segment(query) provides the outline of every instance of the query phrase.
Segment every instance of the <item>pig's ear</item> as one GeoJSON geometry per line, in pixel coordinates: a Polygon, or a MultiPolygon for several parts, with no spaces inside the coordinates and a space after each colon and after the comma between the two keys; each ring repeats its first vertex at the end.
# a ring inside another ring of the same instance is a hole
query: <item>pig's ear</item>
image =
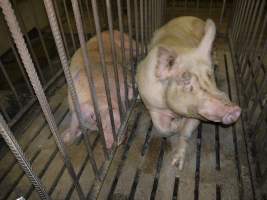
{"type": "Polygon", "coordinates": [[[203,54],[201,55],[209,57],[211,52],[213,42],[215,38],[216,32],[216,27],[214,23],[211,19],[207,19],[205,26],[205,33],[201,41],[197,50],[198,54],[203,54]]]}
{"type": "Polygon", "coordinates": [[[159,47],[157,53],[157,61],[155,74],[156,76],[157,77],[162,80],[169,78],[171,74],[171,70],[174,64],[175,60],[177,56],[176,52],[175,52],[164,47],[159,47]]]}
{"type": "MultiPolygon", "coordinates": [[[[121,35],[119,31],[115,30],[113,31],[114,37],[114,41],[116,45],[120,48],[122,48],[121,41],[121,35]]],[[[130,42],[131,42],[129,37],[127,33],[126,35],[124,32],[123,36],[124,42],[124,47],[126,50],[130,49],[130,42]]],[[[132,40],[134,48],[133,46],[134,49],[135,46],[135,42],[136,41],[132,40]]]]}

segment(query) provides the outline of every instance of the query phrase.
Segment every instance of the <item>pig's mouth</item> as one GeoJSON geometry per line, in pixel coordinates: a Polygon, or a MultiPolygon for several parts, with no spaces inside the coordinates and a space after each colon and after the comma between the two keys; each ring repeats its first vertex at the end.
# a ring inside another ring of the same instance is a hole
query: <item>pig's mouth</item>
{"type": "Polygon", "coordinates": [[[202,111],[200,109],[199,115],[209,121],[218,122],[220,122],[226,125],[229,125],[237,121],[241,113],[241,111],[240,107],[236,106],[234,106],[227,109],[226,109],[222,112],[216,112],[214,113],[202,111]]]}

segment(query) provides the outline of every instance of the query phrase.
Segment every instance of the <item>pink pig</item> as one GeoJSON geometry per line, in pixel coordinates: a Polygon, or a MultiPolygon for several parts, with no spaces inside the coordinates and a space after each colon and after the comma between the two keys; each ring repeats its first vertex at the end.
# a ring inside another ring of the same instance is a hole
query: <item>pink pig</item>
{"type": "MultiPolygon", "coordinates": [[[[95,36],[87,42],[88,53],[92,68],[93,77],[99,109],[107,148],[111,148],[114,141],[112,133],[112,129],[108,107],[108,104],[105,89],[103,76],[102,75],[100,57],[97,37],[95,36]]],[[[97,130],[96,116],[95,115],[89,86],[86,75],[85,67],[83,61],[82,53],[81,49],[78,49],[73,56],[71,60],[70,69],[78,97],[83,119],[86,124],[89,125],[90,130],[97,130]]],[[[110,36],[108,31],[102,33],[105,55],[105,62],[109,79],[109,84],[116,132],[121,124],[119,113],[117,94],[114,75],[111,48],[110,36]]],[[[70,110],[71,114],[71,121],[70,128],[64,131],[63,136],[63,141],[66,143],[72,143],[75,139],[81,135],[81,132],[76,114],[75,114],[72,100],[69,93],[68,97],[70,110]]],[[[118,71],[120,87],[120,92],[123,105],[125,108],[124,78],[123,76],[121,47],[120,32],[114,30],[114,40],[118,64],[118,71]]],[[[124,45],[125,49],[126,63],[129,62],[130,54],[130,40],[127,34],[124,34],[124,45]]],[[[129,97],[130,99],[132,96],[132,88],[130,84],[127,84],[129,97]]],[[[127,74],[128,82],[131,82],[130,78],[131,78],[129,70],[127,70],[127,74]]],[[[133,41],[133,45],[135,48],[135,41],[133,41]]]]}

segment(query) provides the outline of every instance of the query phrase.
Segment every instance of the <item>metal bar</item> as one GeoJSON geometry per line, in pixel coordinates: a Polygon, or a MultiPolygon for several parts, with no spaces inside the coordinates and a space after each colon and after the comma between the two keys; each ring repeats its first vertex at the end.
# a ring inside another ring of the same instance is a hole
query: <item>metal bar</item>
{"type": "MultiPolygon", "coordinates": [[[[78,0],[78,1],[80,12],[81,17],[82,21],[82,26],[85,27],[85,17],[83,9],[84,8],[82,4],[84,2],[80,0],[78,0]]],[[[88,39],[88,37],[86,33],[84,32],[86,42],[88,39]]]]}
{"type": "Polygon", "coordinates": [[[59,22],[59,25],[60,29],[64,44],[67,55],[67,58],[70,59],[70,54],[66,38],[62,22],[58,7],[57,0],[53,1],[53,2],[55,9],[56,17],[59,22]]]}
{"type": "MultiPolygon", "coordinates": [[[[36,104],[37,98],[33,97],[35,98],[33,98],[25,105],[24,106],[15,116],[15,117],[12,118],[12,120],[8,122],[8,124],[10,127],[14,126],[25,113],[34,105],[35,102],[36,104]]],[[[47,84],[44,87],[45,92],[46,90],[62,75],[63,71],[61,70],[59,70],[53,78],[49,80],[47,84]]]]}
{"type": "Polygon", "coordinates": [[[259,28],[259,23],[262,16],[265,5],[265,1],[263,1],[263,3],[260,7],[260,8],[259,12],[256,12],[259,7],[259,4],[260,0],[256,2],[257,3],[255,11],[253,15],[250,27],[248,31],[246,32],[248,32],[245,44],[241,50],[240,56],[241,70],[241,75],[246,61],[250,56],[249,56],[252,52],[253,54],[255,53],[248,50],[255,44],[256,36],[257,32],[259,28]],[[256,17],[256,13],[258,13],[257,18],[258,19],[256,23],[255,22],[256,17]],[[253,32],[253,34],[251,33],[253,32]],[[252,37],[251,35],[252,34],[252,37]]]}
{"type": "Polygon", "coordinates": [[[16,18],[13,10],[9,1],[7,0],[2,0],[1,5],[3,12],[11,33],[16,45],[27,73],[29,77],[37,97],[39,101],[44,114],[47,121],[50,129],[54,136],[59,149],[64,159],[65,164],[68,169],[69,173],[73,180],[76,186],[77,192],[81,199],[84,199],[84,195],[82,191],[81,187],[77,179],[74,169],[66,152],[65,147],[58,133],[58,128],[56,124],[55,120],[50,108],[39,79],[34,67],[33,63],[24,40],[23,35],[20,29],[16,18]]]}
{"type": "Polygon", "coordinates": [[[34,0],[31,0],[31,5],[32,3],[33,9],[32,7],[34,21],[36,26],[34,27],[37,29],[38,35],[40,39],[42,47],[44,51],[46,58],[47,59],[50,71],[52,74],[53,70],[52,63],[49,55],[48,52],[46,45],[44,41],[44,39],[39,27],[40,27],[37,16],[33,1],[34,0]]]}
{"type": "Polygon", "coordinates": [[[248,26],[251,18],[252,13],[254,10],[254,2],[256,1],[250,1],[250,4],[248,5],[248,9],[246,13],[246,17],[245,15],[244,20],[242,31],[242,35],[241,33],[238,41],[238,42],[243,45],[237,46],[237,51],[239,54],[238,60],[240,63],[240,58],[241,50],[244,44],[247,45],[244,43],[246,40],[246,38],[247,34],[246,34],[248,30],[248,26]]]}
{"type": "Polygon", "coordinates": [[[18,8],[17,7],[17,2],[15,0],[11,1],[13,2],[15,10],[19,19],[20,19],[21,23],[21,28],[24,35],[26,39],[27,43],[29,47],[30,52],[33,58],[33,60],[39,73],[40,78],[41,76],[41,80],[44,84],[46,82],[41,69],[40,64],[36,55],[33,49],[30,38],[29,38],[24,20],[18,8]]]}
{"type": "Polygon", "coordinates": [[[114,139],[115,141],[116,135],[115,126],[113,113],[111,97],[109,86],[109,81],[106,66],[105,60],[104,49],[103,40],[102,40],[100,27],[99,18],[96,0],[91,0],[91,4],[92,4],[94,20],[96,29],[98,44],[99,48],[100,58],[101,63],[102,73],[104,80],[105,89],[108,105],[109,112],[112,129],[112,131],[114,139]]]}
{"type": "Polygon", "coordinates": [[[22,104],[20,100],[17,92],[7,72],[4,65],[3,64],[1,60],[0,61],[0,67],[3,74],[9,86],[17,101],[20,108],[20,109],[22,108],[22,104]]]}
{"type": "MultiPolygon", "coordinates": [[[[7,39],[11,47],[13,53],[17,62],[19,68],[22,74],[23,78],[25,81],[28,89],[32,97],[34,96],[33,90],[30,83],[22,64],[17,51],[15,46],[13,42],[12,41],[11,37],[8,33],[7,35],[7,39]]],[[[7,33],[8,31],[6,29],[8,28],[4,26],[4,30],[6,30],[5,32],[7,33]]]]}
{"type": "Polygon", "coordinates": [[[89,2],[88,0],[85,1],[86,5],[86,9],[88,17],[89,24],[90,28],[89,26],[90,34],[93,35],[94,35],[95,32],[94,31],[95,28],[93,22],[92,21],[92,17],[93,19],[92,15],[89,15],[93,13],[90,11],[89,2]],[[92,28],[92,32],[91,30],[92,28]]]}
{"type": "Polygon", "coordinates": [[[139,4],[140,2],[140,27],[141,31],[140,29],[141,33],[141,57],[145,56],[144,55],[144,8],[143,10],[144,4],[144,0],[140,0],[139,4]]]}
{"type": "MultiPolygon", "coordinates": [[[[57,22],[56,19],[55,11],[52,3],[51,0],[45,0],[45,4],[49,21],[51,26],[52,31],[55,41],[60,58],[65,75],[67,82],[70,94],[74,105],[75,111],[76,116],[77,116],[82,133],[84,137],[84,140],[86,148],[90,157],[91,157],[90,161],[94,172],[96,177],[98,177],[98,172],[95,161],[92,155],[93,155],[91,149],[90,145],[88,141],[88,134],[87,136],[85,125],[82,118],[82,115],[78,101],[78,97],[75,88],[69,69],[67,57],[64,49],[64,45],[62,39],[60,35],[59,27],[57,22]]],[[[84,198],[84,194],[80,192],[78,186],[77,188],[77,184],[74,181],[74,184],[76,184],[76,188],[79,193],[79,198],[84,198]]]]}
{"type": "Polygon", "coordinates": [[[221,11],[220,20],[220,24],[222,24],[225,11],[226,0],[223,0],[223,5],[221,11]]]}
{"type": "MultiPolygon", "coordinates": [[[[130,43],[130,57],[131,73],[131,79],[132,85],[132,89],[135,93],[135,67],[134,63],[133,48],[133,41],[132,37],[133,39],[132,24],[132,20],[131,9],[130,0],[127,0],[127,16],[129,33],[130,43]]],[[[135,46],[136,48],[136,44],[135,42],[135,46]]]]}
{"type": "MultiPolygon", "coordinates": [[[[4,119],[0,113],[0,132],[6,143],[18,161],[21,167],[26,174],[29,179],[34,186],[39,195],[41,199],[46,200],[47,200],[51,199],[47,193],[44,186],[43,185],[38,177],[34,172],[29,161],[26,157],[18,143],[12,133],[4,119]]],[[[5,3],[7,3],[2,1],[0,4],[1,7],[6,6],[5,3]]]]}
{"type": "Polygon", "coordinates": [[[236,45],[237,35],[240,30],[239,27],[240,29],[240,24],[242,20],[243,12],[246,6],[246,4],[248,0],[244,0],[246,1],[240,1],[240,6],[238,10],[237,11],[237,17],[238,15],[236,22],[236,24],[234,28],[235,28],[235,32],[233,34],[233,40],[235,47],[236,45]]]}
{"type": "Polygon", "coordinates": [[[134,13],[135,21],[134,19],[135,23],[135,32],[136,48],[136,63],[138,62],[139,58],[139,33],[138,26],[139,28],[138,23],[138,9],[137,0],[134,0],[134,13]]]}
{"type": "Polygon", "coordinates": [[[148,24],[148,0],[145,0],[144,5],[144,12],[145,10],[144,15],[145,15],[144,19],[145,17],[144,26],[146,27],[145,30],[145,34],[144,38],[145,44],[144,43],[145,47],[145,48],[144,52],[146,56],[147,53],[148,39],[149,38],[148,33],[149,29],[148,24]]]}
{"type": "Polygon", "coordinates": [[[66,18],[67,22],[71,35],[72,44],[74,48],[75,51],[77,48],[75,40],[74,35],[73,29],[70,21],[70,18],[66,4],[66,0],[63,0],[63,4],[66,15],[66,18]]]}
{"type": "Polygon", "coordinates": [[[122,17],[122,11],[121,0],[117,0],[118,15],[119,19],[120,38],[121,45],[122,61],[122,65],[124,81],[124,88],[125,96],[125,100],[126,110],[129,106],[129,99],[128,94],[129,96],[128,90],[128,86],[127,82],[128,77],[127,76],[126,61],[125,50],[124,31],[122,17]]]}
{"type": "MultiPolygon", "coordinates": [[[[83,56],[83,61],[84,61],[87,74],[88,81],[89,87],[94,88],[94,86],[92,83],[92,74],[89,74],[89,69],[91,69],[92,68],[89,61],[87,48],[85,40],[84,32],[83,27],[81,15],[79,8],[79,6],[77,0],[71,0],[75,19],[76,24],[77,28],[83,56]]],[[[93,152],[91,148],[89,138],[85,127],[83,127],[83,124],[81,124],[82,132],[85,139],[84,141],[89,155],[91,164],[97,178],[99,178],[99,176],[96,163],[94,157],[93,152]]],[[[101,132],[103,147],[104,147],[105,155],[107,155],[106,148],[104,140],[104,136],[102,128],[100,121],[100,117],[99,110],[96,103],[97,101],[96,94],[94,93],[93,97],[94,105],[94,110],[96,114],[97,112],[97,125],[101,126],[100,128],[101,132]]],[[[80,118],[80,123],[82,123],[82,118],[80,118]]],[[[96,91],[92,90],[91,92],[91,93],[96,91]]],[[[82,116],[83,115],[79,116],[82,117],[82,116]]]]}
{"type": "Polygon", "coordinates": [[[2,113],[5,119],[9,122],[11,119],[5,109],[0,100],[0,115],[2,113]]]}
{"type": "Polygon", "coordinates": [[[123,113],[123,107],[120,92],[120,85],[118,73],[118,66],[116,50],[114,41],[113,28],[113,22],[111,9],[110,0],[106,0],[106,5],[108,20],[109,31],[111,44],[111,48],[112,58],[114,74],[115,78],[116,90],[118,102],[119,111],[120,115],[120,121],[122,121],[123,113]]]}
{"type": "Polygon", "coordinates": [[[235,37],[236,42],[235,43],[235,48],[238,49],[239,49],[239,45],[238,47],[239,43],[240,39],[241,39],[240,34],[241,33],[243,32],[243,28],[245,21],[246,17],[246,13],[248,12],[250,0],[247,0],[244,4],[244,6],[241,13],[241,18],[239,23],[238,26],[237,30],[238,30],[235,37]]]}

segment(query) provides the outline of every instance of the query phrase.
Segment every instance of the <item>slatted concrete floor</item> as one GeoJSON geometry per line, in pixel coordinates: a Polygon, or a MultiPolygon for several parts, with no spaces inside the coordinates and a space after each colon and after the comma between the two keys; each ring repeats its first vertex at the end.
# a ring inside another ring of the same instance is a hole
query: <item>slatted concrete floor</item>
{"type": "MultiPolygon", "coordinates": [[[[201,199],[205,200],[214,199],[252,199],[252,190],[246,152],[246,146],[240,121],[233,127],[223,127],[218,124],[203,123],[193,135],[190,141],[183,172],[170,164],[174,153],[177,147],[178,135],[165,139],[157,137],[149,116],[143,105],[139,104],[131,118],[128,129],[128,138],[126,142],[118,147],[109,167],[107,174],[98,195],[98,199],[135,199],[140,200],[153,199],[164,200],[173,199],[186,200],[201,199]]],[[[79,199],[76,192],[52,137],[44,118],[39,109],[24,117],[23,125],[15,130],[17,139],[30,161],[34,170],[40,178],[53,199],[79,199]]],[[[10,152],[0,151],[0,199],[15,199],[21,195],[28,199],[39,199],[38,195],[33,189],[30,183],[10,152]]],[[[232,99],[237,102],[236,88],[230,54],[227,47],[218,40],[217,45],[217,54],[218,64],[215,71],[219,87],[224,91],[231,94],[232,99]]],[[[85,194],[91,197],[94,177],[84,144],[80,143],[67,148],[76,172],[80,178],[80,183],[85,194]]],[[[66,95],[67,90],[65,85],[56,91],[55,95],[49,98],[49,101],[57,122],[61,131],[68,126],[70,120],[66,95]]],[[[105,158],[97,134],[90,134],[90,140],[93,147],[98,169],[102,166],[105,158]]]]}

